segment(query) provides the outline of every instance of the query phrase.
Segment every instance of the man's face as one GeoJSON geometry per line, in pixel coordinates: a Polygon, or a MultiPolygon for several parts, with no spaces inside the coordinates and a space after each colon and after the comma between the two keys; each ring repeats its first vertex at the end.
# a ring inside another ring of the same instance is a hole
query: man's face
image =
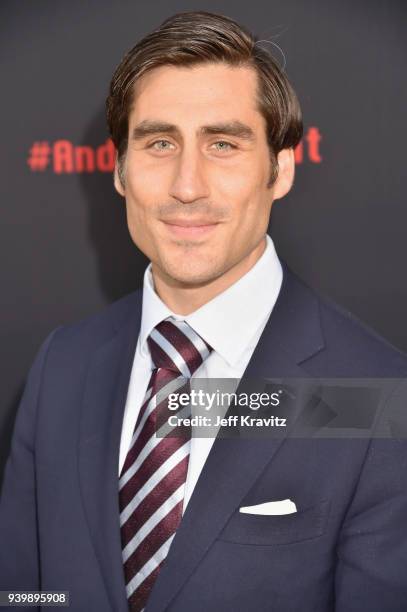
{"type": "Polygon", "coordinates": [[[271,171],[270,155],[266,138],[266,122],[256,107],[257,74],[252,69],[211,63],[190,67],[162,66],[147,73],[138,80],[129,119],[128,148],[122,170],[124,187],[115,173],[115,187],[125,197],[129,231],[135,244],[152,262],[154,271],[176,286],[203,286],[221,276],[239,264],[259,246],[267,229],[273,198],[282,196],[275,193],[277,183],[271,188],[267,186],[271,171]]]}

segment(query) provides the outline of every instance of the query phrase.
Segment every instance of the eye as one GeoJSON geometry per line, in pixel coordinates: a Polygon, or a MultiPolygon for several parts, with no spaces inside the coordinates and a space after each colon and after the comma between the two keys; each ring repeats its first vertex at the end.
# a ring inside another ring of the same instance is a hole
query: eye
{"type": "Polygon", "coordinates": [[[236,148],[236,146],[226,141],[217,141],[217,142],[213,144],[218,145],[222,145],[221,148],[218,148],[219,151],[234,149],[236,148]]]}
{"type": "Polygon", "coordinates": [[[159,139],[161,140],[154,141],[154,142],[150,144],[148,148],[153,148],[156,150],[162,151],[170,149],[169,148],[169,146],[163,146],[165,147],[157,146],[159,147],[155,146],[159,144],[171,145],[172,144],[168,141],[164,139],[159,139]]]}

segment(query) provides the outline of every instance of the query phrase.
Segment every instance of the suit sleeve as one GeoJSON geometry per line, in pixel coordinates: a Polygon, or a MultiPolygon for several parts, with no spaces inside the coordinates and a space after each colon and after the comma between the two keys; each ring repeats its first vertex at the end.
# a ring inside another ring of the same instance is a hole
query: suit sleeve
{"type": "Polygon", "coordinates": [[[376,438],[371,441],[353,500],[346,516],[337,549],[337,567],[335,585],[335,612],[354,612],[364,610],[371,612],[405,612],[407,608],[407,439],[376,438]]]}
{"type": "Polygon", "coordinates": [[[46,339],[39,350],[29,372],[23,395],[17,412],[11,445],[11,450],[6,464],[0,502],[0,590],[40,590],[39,544],[37,537],[36,482],[34,449],[35,443],[36,416],[44,367],[49,347],[56,330],[54,330],[46,339]]]}

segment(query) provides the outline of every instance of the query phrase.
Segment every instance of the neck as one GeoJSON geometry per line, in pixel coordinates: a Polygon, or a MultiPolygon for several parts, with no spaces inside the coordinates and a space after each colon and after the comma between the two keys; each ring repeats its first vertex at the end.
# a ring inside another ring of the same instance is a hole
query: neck
{"type": "Polygon", "coordinates": [[[184,284],[174,280],[163,274],[152,262],[152,272],[155,290],[160,298],[168,307],[173,313],[185,316],[193,312],[227,289],[236,282],[250,270],[260,258],[266,247],[266,240],[264,237],[261,242],[241,261],[227,271],[221,276],[201,285],[196,285],[184,284]]]}

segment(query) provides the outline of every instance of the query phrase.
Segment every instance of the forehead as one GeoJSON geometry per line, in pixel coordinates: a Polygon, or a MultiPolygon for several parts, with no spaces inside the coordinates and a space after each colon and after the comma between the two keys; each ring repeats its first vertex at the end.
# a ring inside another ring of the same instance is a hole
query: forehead
{"type": "Polygon", "coordinates": [[[238,119],[248,122],[254,127],[263,127],[263,118],[257,108],[257,75],[254,69],[249,67],[234,67],[221,63],[209,63],[189,67],[163,66],[153,69],[142,76],[135,84],[133,103],[130,110],[129,127],[146,119],[157,118],[174,121],[181,125],[185,122],[193,122],[197,124],[202,122],[238,119]]]}

